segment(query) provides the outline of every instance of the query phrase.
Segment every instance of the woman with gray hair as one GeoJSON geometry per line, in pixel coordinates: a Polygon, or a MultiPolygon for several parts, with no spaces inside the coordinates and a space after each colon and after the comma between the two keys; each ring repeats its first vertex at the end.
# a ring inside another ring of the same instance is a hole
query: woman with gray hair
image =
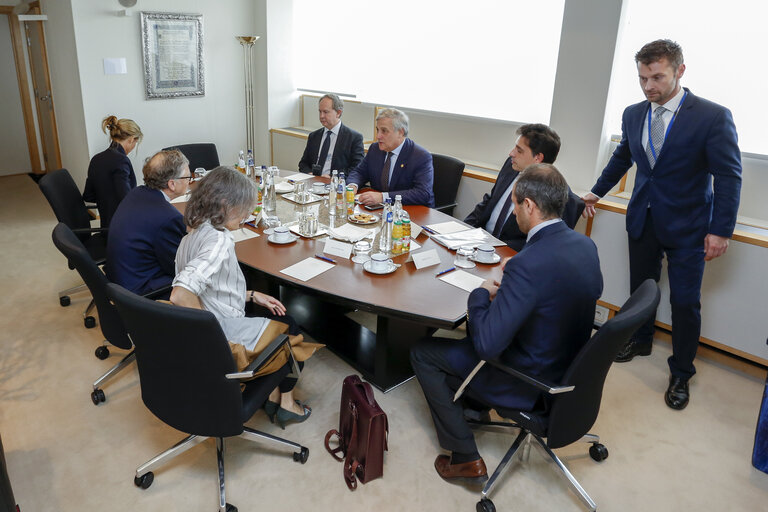
{"type": "MultiPolygon", "coordinates": [[[[246,289],[246,282],[237,259],[232,231],[238,229],[254,208],[257,192],[252,182],[242,174],[229,167],[217,167],[199,182],[193,191],[185,211],[185,222],[190,230],[180,243],[176,257],[176,273],[170,300],[175,305],[208,310],[216,316],[228,340],[239,371],[249,365],[275,336],[287,331],[291,336],[291,348],[297,361],[307,360],[321,344],[305,343],[293,318],[285,316],[286,308],[278,299],[260,292],[246,289]],[[265,317],[245,317],[246,302],[252,302],[267,309],[271,316],[283,320],[279,322],[265,317]]],[[[287,378],[271,394],[265,406],[268,416],[282,427],[289,421],[301,422],[309,417],[311,409],[292,397],[295,378],[287,378]]],[[[283,365],[277,365],[274,372],[283,365]]]]}

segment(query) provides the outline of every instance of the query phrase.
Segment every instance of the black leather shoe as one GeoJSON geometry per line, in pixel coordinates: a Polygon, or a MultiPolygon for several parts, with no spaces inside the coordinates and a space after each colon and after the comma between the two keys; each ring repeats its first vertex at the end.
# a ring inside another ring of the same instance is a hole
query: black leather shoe
{"type": "Polygon", "coordinates": [[[671,408],[677,410],[681,410],[685,408],[689,401],[689,390],[688,379],[684,379],[679,377],[670,376],[669,386],[665,394],[665,403],[671,408]]]}
{"type": "Polygon", "coordinates": [[[651,354],[652,350],[652,343],[639,343],[631,339],[619,352],[613,361],[620,362],[618,363],[631,361],[636,356],[647,356],[651,354]]]}

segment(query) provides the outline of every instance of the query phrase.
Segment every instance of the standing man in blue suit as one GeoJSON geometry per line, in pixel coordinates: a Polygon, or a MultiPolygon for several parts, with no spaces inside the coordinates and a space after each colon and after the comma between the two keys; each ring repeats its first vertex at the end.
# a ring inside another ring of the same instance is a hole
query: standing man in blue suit
{"type": "Polygon", "coordinates": [[[299,163],[299,168],[301,172],[317,175],[329,175],[333,169],[346,174],[357,166],[364,158],[363,135],[340,122],[344,106],[343,102],[339,96],[331,93],[321,97],[318,108],[319,119],[323,127],[310,134],[302,157],[299,163]]]}
{"type": "MultiPolygon", "coordinates": [[[[596,202],[614,186],[634,163],[637,168],[634,189],[628,206],[626,220],[629,243],[630,271],[630,288],[632,292],[647,278],[659,280],[663,255],[667,257],[671,307],[673,355],[668,360],[671,374],[664,401],[671,409],[684,409],[689,401],[689,380],[695,373],[694,361],[701,329],[700,292],[705,262],[725,254],[736,222],[741,186],[741,159],[734,122],[728,109],[699,97],[679,84],[685,70],[681,46],[671,40],[658,40],[647,44],[635,55],[640,83],[647,100],[626,108],[623,115],[621,141],[591,192],[584,196],[586,215],[593,216],[596,202]]],[[[650,355],[655,318],[651,319],[641,327],[617,357],[616,362],[630,361],[635,355],[650,355]]]]}
{"type": "Polygon", "coordinates": [[[348,176],[347,183],[359,189],[368,182],[373,190],[360,194],[359,200],[362,205],[373,205],[381,203],[386,199],[401,195],[403,204],[434,206],[433,182],[434,176],[432,157],[428,151],[407,138],[409,121],[406,114],[396,109],[388,108],[381,111],[376,118],[377,143],[371,145],[365,158],[348,176]]]}
{"type": "Polygon", "coordinates": [[[187,159],[179,150],[164,150],[148,159],[143,168],[144,185],[134,188],[119,205],[112,220],[107,248],[106,274],[109,280],[137,294],[143,294],[170,286],[175,276],[175,257],[181,238],[187,233],[182,214],[170,201],[185,194],[192,179],[187,159]]]}
{"type": "MultiPolygon", "coordinates": [[[[487,280],[470,294],[468,301],[467,324],[468,336],[461,340],[435,338],[425,340],[411,350],[411,363],[429,405],[440,445],[452,455],[439,455],[434,464],[439,475],[448,481],[460,480],[481,483],[487,479],[487,470],[478,452],[471,429],[464,418],[462,404],[453,401],[454,392],[481,360],[498,358],[501,362],[536,378],[558,383],[570,364],[591,335],[596,303],[602,292],[602,277],[595,244],[587,237],[568,228],[560,218],[569,196],[567,182],[552,164],[534,164],[525,169],[516,180],[513,190],[514,209],[520,229],[527,234],[528,240],[522,250],[504,264],[502,282],[487,280]]],[[[488,406],[532,410],[543,398],[537,389],[489,365],[484,365],[465,388],[465,397],[488,406]]]]}

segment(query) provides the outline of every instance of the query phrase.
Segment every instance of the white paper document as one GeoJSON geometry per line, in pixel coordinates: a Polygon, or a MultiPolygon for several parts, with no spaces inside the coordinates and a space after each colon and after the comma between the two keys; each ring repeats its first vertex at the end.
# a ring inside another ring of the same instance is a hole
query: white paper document
{"type": "Polygon", "coordinates": [[[293,182],[306,180],[315,177],[311,174],[303,173],[297,173],[285,177],[284,179],[290,181],[295,181],[293,182]]]}
{"type": "Polygon", "coordinates": [[[335,265],[331,263],[323,261],[317,258],[310,257],[286,268],[279,271],[282,273],[302,281],[306,281],[334,267],[335,265]]]}
{"type": "Polygon", "coordinates": [[[323,252],[326,254],[338,256],[349,260],[352,250],[352,244],[328,238],[325,243],[323,252]]]}
{"type": "Polygon", "coordinates": [[[441,260],[436,250],[432,249],[415,253],[411,252],[411,257],[417,269],[420,269],[435,265],[440,264],[441,260]]]}
{"type": "Polygon", "coordinates": [[[261,236],[256,232],[249,229],[241,228],[230,232],[233,236],[235,244],[236,243],[253,238],[261,236]]]}
{"type": "Polygon", "coordinates": [[[427,227],[435,232],[435,233],[444,235],[468,230],[469,228],[465,225],[455,221],[450,221],[441,223],[429,225],[427,227]]]}
{"type": "Polygon", "coordinates": [[[490,243],[491,236],[481,228],[475,228],[473,229],[469,229],[459,232],[448,234],[443,234],[433,235],[432,239],[452,250],[455,250],[460,247],[465,246],[469,246],[476,247],[481,244],[486,243],[490,243]]]}
{"type": "Polygon", "coordinates": [[[484,279],[473,274],[460,270],[456,270],[439,277],[439,279],[447,283],[467,291],[470,292],[479,287],[483,283],[484,279]]]}
{"type": "Polygon", "coordinates": [[[356,226],[349,223],[346,223],[341,226],[330,229],[330,235],[335,238],[351,242],[356,242],[366,237],[375,235],[377,229],[368,229],[356,226]]]}

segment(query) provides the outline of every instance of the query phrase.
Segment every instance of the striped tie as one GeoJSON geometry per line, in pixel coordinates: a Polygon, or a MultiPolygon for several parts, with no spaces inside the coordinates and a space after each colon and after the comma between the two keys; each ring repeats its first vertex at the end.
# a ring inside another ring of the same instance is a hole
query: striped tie
{"type": "Polygon", "coordinates": [[[651,168],[653,169],[656,163],[656,159],[653,154],[654,149],[658,156],[664,142],[664,129],[663,114],[668,110],[664,107],[660,106],[656,108],[650,129],[650,136],[651,142],[646,148],[646,152],[651,168]],[[651,148],[651,144],[653,144],[653,150],[651,148]]]}

